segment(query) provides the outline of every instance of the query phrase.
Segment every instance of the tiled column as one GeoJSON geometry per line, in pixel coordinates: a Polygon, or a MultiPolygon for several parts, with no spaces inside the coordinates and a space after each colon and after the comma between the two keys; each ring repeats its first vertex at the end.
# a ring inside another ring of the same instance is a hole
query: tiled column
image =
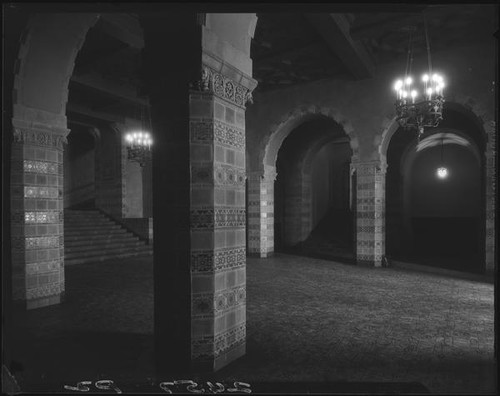
{"type": "Polygon", "coordinates": [[[145,78],[150,98],[153,128],[153,170],[155,351],[157,376],[183,379],[194,372],[212,372],[224,366],[245,353],[246,318],[245,271],[245,105],[256,82],[236,68],[204,51],[203,45],[213,43],[202,40],[205,27],[194,24],[196,15],[189,13],[145,17],[144,29],[145,41],[144,54],[145,78]]]}
{"type": "Polygon", "coordinates": [[[209,370],[217,370],[245,353],[246,316],[246,288],[245,183],[245,106],[247,89],[207,66],[204,70],[210,77],[209,86],[198,91],[191,91],[190,98],[191,220],[192,333],[191,348],[192,365],[209,370]]]}
{"type": "Polygon", "coordinates": [[[301,231],[300,242],[305,241],[309,236],[312,231],[313,204],[312,201],[312,179],[310,173],[302,173],[302,200],[301,223],[301,231]]]}
{"type": "Polygon", "coordinates": [[[379,162],[358,162],[351,164],[356,170],[356,179],[357,183],[356,198],[357,219],[356,228],[356,255],[358,264],[379,267],[382,265],[382,260],[385,250],[384,230],[385,226],[385,167],[381,166],[379,162]]]}
{"type": "Polygon", "coordinates": [[[495,269],[495,231],[496,187],[496,133],[495,124],[493,121],[487,130],[488,140],[486,152],[486,206],[486,215],[485,250],[485,269],[486,273],[493,274],[495,269]]]}
{"type": "Polygon", "coordinates": [[[267,167],[264,172],[254,172],[248,173],[248,253],[262,258],[271,256],[274,252],[274,183],[277,175],[274,167],[267,167]]]}
{"type": "Polygon", "coordinates": [[[63,223],[63,145],[69,130],[40,125],[33,126],[33,124],[14,119],[13,123],[14,127],[14,135],[11,160],[11,214],[13,285],[13,298],[15,302],[31,309],[60,303],[64,292],[64,246],[63,223]]]}

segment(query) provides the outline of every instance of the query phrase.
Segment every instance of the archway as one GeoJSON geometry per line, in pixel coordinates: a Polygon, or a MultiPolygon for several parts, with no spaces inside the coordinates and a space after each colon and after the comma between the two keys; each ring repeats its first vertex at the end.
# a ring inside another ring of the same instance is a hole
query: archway
{"type": "MultiPolygon", "coordinates": [[[[291,134],[293,130],[308,122],[320,119],[329,120],[341,130],[344,138],[348,138],[348,145],[352,154],[350,159],[354,161],[358,159],[358,140],[350,122],[346,119],[335,109],[311,105],[309,106],[301,106],[291,111],[282,118],[280,122],[272,125],[268,136],[262,143],[262,150],[252,154],[255,165],[249,164],[248,181],[248,195],[247,199],[248,205],[248,254],[267,257],[273,254],[275,250],[275,225],[275,182],[277,175],[276,167],[278,156],[278,152],[286,138],[291,134]]],[[[304,179],[308,178],[312,163],[304,160],[314,158],[314,154],[329,142],[328,133],[323,136],[319,135],[311,138],[304,148],[310,148],[315,147],[315,149],[303,152],[297,158],[301,160],[295,163],[307,163],[308,167],[300,170],[296,170],[302,181],[302,170],[306,170],[304,179]]],[[[298,235],[303,235],[302,226],[298,224],[298,235]]],[[[309,210],[307,220],[311,223],[311,213],[309,210]]],[[[342,136],[330,135],[333,140],[342,136]]],[[[308,237],[300,237],[295,243],[308,237]]],[[[247,154],[247,162],[251,155],[247,154]]],[[[305,232],[311,233],[311,229],[305,232]]]]}
{"type": "Polygon", "coordinates": [[[387,161],[386,190],[386,255],[394,261],[401,261],[470,272],[484,272],[486,267],[485,250],[487,243],[485,236],[486,224],[486,203],[485,194],[488,182],[486,168],[487,139],[483,127],[471,111],[455,103],[446,103],[444,110],[444,118],[439,127],[432,129],[428,129],[417,144],[415,134],[400,129],[395,125],[389,128],[381,145],[381,158],[387,161]],[[436,172],[442,157],[448,172],[448,178],[439,178],[436,172]]]}
{"type": "Polygon", "coordinates": [[[304,122],[292,130],[284,140],[279,150],[276,163],[277,175],[274,192],[275,214],[275,244],[276,250],[292,251],[332,258],[344,258],[346,252],[352,260],[352,214],[350,210],[349,167],[352,155],[349,139],[339,124],[327,117],[319,115],[304,122]]]}

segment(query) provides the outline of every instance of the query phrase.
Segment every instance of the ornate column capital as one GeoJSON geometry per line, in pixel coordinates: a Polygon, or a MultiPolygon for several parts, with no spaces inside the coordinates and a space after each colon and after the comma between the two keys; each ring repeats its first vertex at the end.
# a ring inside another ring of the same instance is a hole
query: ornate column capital
{"type": "Polygon", "coordinates": [[[253,103],[252,92],[257,85],[257,81],[239,70],[213,55],[203,51],[202,60],[202,64],[197,76],[190,84],[190,89],[196,91],[213,94],[234,104],[243,108],[249,103],[253,103]]]}
{"type": "Polygon", "coordinates": [[[274,167],[270,167],[262,171],[257,171],[247,172],[247,178],[249,181],[260,182],[273,182],[276,180],[277,174],[276,170],[274,167]]]}
{"type": "Polygon", "coordinates": [[[67,136],[70,130],[66,129],[56,128],[50,129],[46,127],[31,127],[27,125],[22,125],[22,123],[13,121],[13,142],[20,144],[29,144],[48,147],[55,147],[59,149],[63,149],[65,144],[67,144],[67,136]]]}
{"type": "Polygon", "coordinates": [[[358,161],[356,162],[352,162],[350,166],[351,168],[351,173],[356,171],[360,174],[386,174],[387,165],[385,162],[379,161],[358,161]]]}

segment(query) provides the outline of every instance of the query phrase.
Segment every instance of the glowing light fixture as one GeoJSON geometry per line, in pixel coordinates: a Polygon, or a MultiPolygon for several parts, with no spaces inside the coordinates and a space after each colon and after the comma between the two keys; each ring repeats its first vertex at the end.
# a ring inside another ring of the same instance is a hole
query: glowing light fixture
{"type": "Polygon", "coordinates": [[[439,74],[433,73],[432,69],[430,48],[427,30],[427,25],[424,16],[424,29],[427,48],[428,66],[428,72],[422,76],[420,89],[414,85],[414,81],[411,75],[411,67],[413,60],[412,34],[415,29],[414,27],[409,27],[409,40],[407,62],[405,74],[404,78],[398,79],[393,86],[397,97],[395,104],[397,119],[400,125],[406,129],[418,131],[418,140],[423,133],[425,127],[436,127],[442,119],[442,111],[444,100],[443,92],[445,85],[443,77],[439,74]]]}
{"type": "MultiPolygon", "coordinates": [[[[153,143],[152,135],[144,130],[148,128],[145,121],[145,114],[146,110],[144,108],[141,113],[142,129],[127,133],[125,136],[125,138],[127,145],[128,159],[134,162],[138,162],[142,168],[151,157],[151,147],[153,143]]],[[[151,122],[149,122],[149,127],[151,126],[151,122]]]]}
{"type": "Polygon", "coordinates": [[[446,179],[448,176],[448,170],[444,165],[443,157],[444,145],[444,139],[441,139],[441,162],[440,160],[441,166],[437,169],[436,173],[437,177],[441,179],[446,179]]]}
{"type": "Polygon", "coordinates": [[[437,170],[437,175],[440,179],[444,179],[448,176],[448,172],[447,168],[443,167],[439,167],[437,170]]]}

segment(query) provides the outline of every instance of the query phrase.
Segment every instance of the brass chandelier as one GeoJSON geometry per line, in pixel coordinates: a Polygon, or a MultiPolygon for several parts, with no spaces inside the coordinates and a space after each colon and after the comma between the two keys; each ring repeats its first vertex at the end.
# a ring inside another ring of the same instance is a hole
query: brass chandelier
{"type": "Polygon", "coordinates": [[[420,87],[418,87],[411,75],[411,68],[413,60],[412,35],[415,28],[409,27],[409,40],[407,62],[404,78],[396,80],[394,86],[397,96],[395,104],[398,124],[405,129],[418,131],[417,139],[419,140],[426,127],[437,127],[442,118],[442,113],[444,101],[443,90],[445,86],[444,80],[442,76],[433,72],[432,67],[429,40],[427,30],[427,25],[424,16],[424,23],[425,37],[427,49],[428,67],[428,73],[422,74],[420,87]]]}

